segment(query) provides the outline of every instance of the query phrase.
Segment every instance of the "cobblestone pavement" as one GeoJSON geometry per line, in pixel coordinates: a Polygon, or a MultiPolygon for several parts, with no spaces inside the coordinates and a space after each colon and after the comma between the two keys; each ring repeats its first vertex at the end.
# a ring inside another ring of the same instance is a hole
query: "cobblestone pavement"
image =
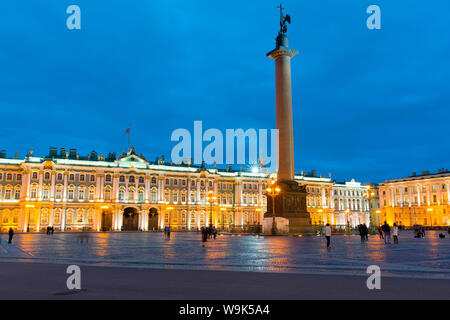
{"type": "Polygon", "coordinates": [[[445,239],[440,239],[437,231],[429,231],[424,239],[415,239],[410,231],[401,232],[399,245],[387,245],[377,236],[370,236],[368,242],[362,244],[358,236],[332,236],[332,249],[325,249],[325,238],[313,236],[306,237],[283,236],[277,237],[221,235],[215,240],[209,240],[206,247],[202,248],[199,232],[172,232],[170,239],[165,239],[161,232],[87,233],[57,233],[53,235],[39,234],[15,234],[12,245],[7,244],[7,234],[0,235],[0,261],[71,263],[87,264],[101,266],[112,266],[169,269],[246,271],[339,275],[366,275],[366,268],[370,265],[379,265],[384,276],[450,279],[450,237],[447,233],[445,239]]]}

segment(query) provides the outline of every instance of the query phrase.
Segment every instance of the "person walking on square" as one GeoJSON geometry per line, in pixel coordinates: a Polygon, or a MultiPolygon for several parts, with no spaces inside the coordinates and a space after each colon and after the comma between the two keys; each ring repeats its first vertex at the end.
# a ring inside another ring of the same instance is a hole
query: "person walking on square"
{"type": "Polygon", "coordinates": [[[12,243],[12,239],[14,235],[14,232],[12,228],[10,227],[8,234],[9,234],[9,238],[8,243],[10,244],[12,243]]]}
{"type": "Polygon", "coordinates": [[[361,224],[360,223],[357,227],[360,235],[361,241],[362,242],[366,241],[365,240],[365,237],[363,225],[361,224]]]}
{"type": "Polygon", "coordinates": [[[202,242],[202,246],[205,247],[207,240],[207,231],[205,227],[202,227],[201,230],[202,242]]]}
{"type": "Polygon", "coordinates": [[[324,229],[324,233],[327,243],[327,248],[331,248],[330,241],[331,243],[331,229],[329,224],[327,223],[324,229]]]}
{"type": "Polygon", "coordinates": [[[384,239],[383,234],[383,232],[381,226],[378,226],[378,229],[377,229],[379,233],[379,237],[380,239],[384,239]]]}
{"type": "Polygon", "coordinates": [[[399,229],[395,222],[392,229],[393,238],[394,240],[394,244],[398,244],[398,239],[399,229]]]}
{"type": "Polygon", "coordinates": [[[212,231],[214,239],[216,239],[217,235],[217,230],[214,226],[212,231]]]}
{"type": "Polygon", "coordinates": [[[384,234],[385,245],[386,244],[390,244],[390,233],[391,229],[389,225],[388,226],[386,220],[382,226],[382,230],[384,234]]]}
{"type": "Polygon", "coordinates": [[[365,240],[368,240],[368,237],[369,231],[367,226],[364,222],[363,227],[363,228],[365,240]]]}
{"type": "Polygon", "coordinates": [[[53,236],[54,232],[54,226],[52,226],[51,229],[51,233],[53,236]]]}
{"type": "Polygon", "coordinates": [[[171,226],[167,227],[167,238],[170,239],[170,235],[171,229],[170,231],[170,227],[171,226]]]}

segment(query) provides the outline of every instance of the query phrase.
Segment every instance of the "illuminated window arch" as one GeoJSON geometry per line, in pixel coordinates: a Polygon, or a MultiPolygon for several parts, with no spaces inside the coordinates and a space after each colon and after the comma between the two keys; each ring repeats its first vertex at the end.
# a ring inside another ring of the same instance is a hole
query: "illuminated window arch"
{"type": "Polygon", "coordinates": [[[125,190],[122,186],[119,190],[118,198],[119,198],[118,200],[120,201],[124,201],[125,195],[125,190]]]}
{"type": "Polygon", "coordinates": [[[135,202],[135,188],[133,187],[129,187],[128,192],[128,201],[131,202],[135,202]]]}
{"type": "Polygon", "coordinates": [[[142,188],[140,188],[138,192],[138,201],[140,202],[144,202],[145,190],[142,188]]]}
{"type": "Polygon", "coordinates": [[[150,199],[152,203],[156,203],[157,201],[157,190],[156,188],[152,188],[151,191],[151,199],[150,199]]]}
{"type": "Polygon", "coordinates": [[[88,197],[89,201],[94,201],[95,199],[95,188],[94,186],[90,186],[89,189],[89,193],[88,197]]]}
{"type": "Polygon", "coordinates": [[[111,199],[111,187],[109,186],[108,185],[105,189],[105,193],[104,197],[105,201],[110,201],[111,199]]]}

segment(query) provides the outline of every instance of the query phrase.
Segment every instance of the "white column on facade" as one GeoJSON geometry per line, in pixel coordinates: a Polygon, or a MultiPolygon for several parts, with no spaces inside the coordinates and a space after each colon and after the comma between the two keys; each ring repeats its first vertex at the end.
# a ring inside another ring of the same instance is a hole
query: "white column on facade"
{"type": "Polygon", "coordinates": [[[55,209],[53,208],[51,208],[50,211],[50,220],[48,225],[51,226],[55,225],[54,224],[55,213],[55,209]]]}
{"type": "Polygon", "coordinates": [[[149,203],[150,191],[150,181],[151,177],[147,176],[144,177],[145,188],[144,201],[145,203],[149,203]]]}
{"type": "Polygon", "coordinates": [[[112,197],[114,202],[117,202],[118,198],[119,190],[119,176],[118,174],[114,174],[113,177],[113,193],[112,197]]]}
{"type": "MultiPolygon", "coordinates": [[[[68,177],[67,179],[68,173],[66,170],[63,174],[64,178],[63,185],[63,202],[66,202],[67,200],[67,183],[68,177]]],[[[65,214],[64,215],[65,217],[65,214]]]]}
{"type": "MultiPolygon", "coordinates": [[[[51,180],[50,193],[49,198],[50,196],[50,201],[54,201],[55,197],[55,185],[56,173],[57,172],[53,171],[51,173],[51,180]]],[[[53,223],[52,224],[53,226],[53,223]]]]}
{"type": "Polygon", "coordinates": [[[39,178],[38,193],[37,197],[40,201],[42,199],[42,195],[43,179],[43,175],[44,175],[43,171],[39,171],[39,178]]]}
{"type": "Polygon", "coordinates": [[[61,231],[64,231],[65,230],[66,222],[66,208],[62,208],[61,213],[61,231]]]}

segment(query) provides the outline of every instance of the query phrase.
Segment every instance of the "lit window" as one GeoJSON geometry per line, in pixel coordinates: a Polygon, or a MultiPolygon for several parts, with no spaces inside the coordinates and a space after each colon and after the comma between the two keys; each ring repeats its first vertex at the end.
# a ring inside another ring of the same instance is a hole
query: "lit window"
{"type": "Polygon", "coordinates": [[[135,177],[134,176],[130,176],[129,179],[129,183],[135,183],[135,177]]]}
{"type": "Polygon", "coordinates": [[[110,176],[109,174],[105,176],[105,181],[107,182],[111,182],[111,174],[110,176]]]}
{"type": "Polygon", "coordinates": [[[45,172],[44,175],[44,179],[46,180],[50,180],[50,173],[49,172],[45,172]]]}
{"type": "Polygon", "coordinates": [[[16,189],[15,192],[15,199],[18,200],[20,199],[21,191],[20,189],[16,189]]]}
{"type": "Polygon", "coordinates": [[[79,181],[84,182],[85,180],[85,175],[81,174],[79,176],[79,181]]]}
{"type": "Polygon", "coordinates": [[[125,182],[125,178],[122,174],[119,178],[119,182],[125,182]]]}

